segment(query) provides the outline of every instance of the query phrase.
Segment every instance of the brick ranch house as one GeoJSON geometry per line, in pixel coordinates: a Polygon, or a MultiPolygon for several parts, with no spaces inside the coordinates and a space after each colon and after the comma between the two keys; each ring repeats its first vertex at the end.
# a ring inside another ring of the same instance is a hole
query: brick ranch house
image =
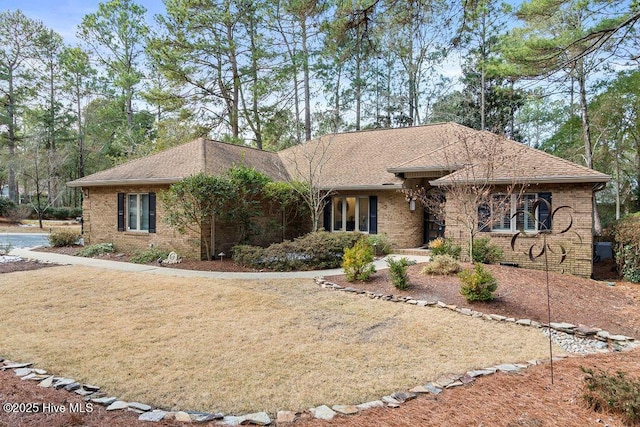
{"type": "MultiPolygon", "coordinates": [[[[229,250],[235,242],[230,224],[204,224],[200,235],[181,235],[162,222],[163,208],[156,200],[156,194],[169,188],[171,184],[196,173],[222,174],[234,165],[242,164],[260,171],[276,181],[303,180],[329,193],[320,223],[328,231],[358,231],[371,234],[384,233],[395,248],[418,248],[438,237],[451,237],[467,248],[472,224],[476,237],[487,237],[504,249],[504,260],[523,266],[540,268],[540,263],[531,263],[527,250],[535,244],[534,253],[540,250],[540,230],[548,227],[549,254],[559,262],[560,244],[567,253],[565,263],[551,262],[551,268],[580,276],[590,276],[592,272],[593,218],[593,194],[603,188],[609,176],[488,132],[480,132],[454,123],[444,123],[405,128],[362,131],[328,135],[276,153],[203,139],[199,139],[68,183],[71,187],[82,187],[85,243],[113,242],[121,251],[153,245],[174,250],[184,257],[197,258],[202,254],[203,238],[213,242],[213,253],[229,250]],[[444,196],[443,209],[438,212],[434,205],[424,209],[401,189],[420,189],[428,195],[439,188],[444,196]],[[470,212],[469,204],[480,191],[487,201],[470,212]],[[518,239],[515,250],[511,249],[511,239],[518,230],[526,230],[526,236],[518,239]],[[570,206],[559,211],[552,218],[551,213],[559,206],[570,206]],[[548,201],[532,209],[539,198],[548,201]],[[486,223],[481,220],[488,212],[491,220],[486,223]],[[570,224],[572,231],[561,234],[570,224]]],[[[264,235],[262,245],[277,240],[277,236],[264,235]]],[[[272,215],[265,210],[265,222],[272,215]]]]}

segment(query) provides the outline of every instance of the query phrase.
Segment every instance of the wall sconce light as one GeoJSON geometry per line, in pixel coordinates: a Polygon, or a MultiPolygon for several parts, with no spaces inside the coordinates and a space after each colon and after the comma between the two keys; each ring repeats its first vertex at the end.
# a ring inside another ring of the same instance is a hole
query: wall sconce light
{"type": "Polygon", "coordinates": [[[415,199],[411,199],[409,202],[409,209],[412,213],[413,212],[416,210],[416,203],[415,199]]]}
{"type": "Polygon", "coordinates": [[[87,188],[83,188],[82,191],[84,199],[89,198],[89,189],[87,188]]]}

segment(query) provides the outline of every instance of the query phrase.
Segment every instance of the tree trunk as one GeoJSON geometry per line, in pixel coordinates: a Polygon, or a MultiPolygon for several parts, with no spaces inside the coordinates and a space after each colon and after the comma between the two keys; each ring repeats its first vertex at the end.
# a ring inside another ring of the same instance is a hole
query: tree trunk
{"type": "Polygon", "coordinates": [[[307,141],[311,140],[311,119],[310,96],[310,84],[309,61],[309,54],[307,44],[307,18],[306,14],[303,14],[300,19],[301,29],[301,36],[303,59],[304,90],[305,116],[305,140],[307,141]]]}

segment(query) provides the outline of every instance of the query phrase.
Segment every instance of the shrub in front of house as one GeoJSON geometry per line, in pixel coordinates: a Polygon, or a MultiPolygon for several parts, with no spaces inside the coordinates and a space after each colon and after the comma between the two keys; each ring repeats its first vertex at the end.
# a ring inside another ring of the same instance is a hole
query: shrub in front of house
{"type": "Polygon", "coordinates": [[[433,256],[440,255],[448,255],[456,259],[459,259],[461,251],[461,246],[456,244],[453,239],[449,238],[442,238],[440,237],[436,239],[431,241],[428,246],[433,256]]]}
{"type": "Polygon", "coordinates": [[[345,248],[342,265],[347,281],[351,282],[356,280],[365,281],[369,280],[371,276],[376,272],[375,266],[373,264],[374,257],[373,248],[366,239],[361,239],[356,242],[354,246],[350,248],[345,248]]]}
{"type": "Polygon", "coordinates": [[[640,378],[629,378],[625,372],[619,371],[614,375],[607,373],[603,371],[595,372],[591,369],[587,369],[580,367],[585,374],[583,385],[583,398],[586,402],[589,408],[597,412],[609,412],[622,414],[627,425],[640,425],[640,378]]]}
{"type": "Polygon", "coordinates": [[[51,246],[56,247],[60,247],[71,246],[76,245],[80,237],[78,233],[71,231],[58,231],[56,232],[52,232],[48,237],[49,242],[51,246]]]}
{"type": "Polygon", "coordinates": [[[473,240],[473,244],[472,253],[473,262],[477,263],[490,264],[496,264],[501,260],[503,256],[503,252],[501,248],[494,244],[487,238],[478,238],[473,240]]]}
{"type": "Polygon", "coordinates": [[[321,231],[309,233],[293,240],[273,244],[266,248],[247,245],[236,245],[232,250],[234,261],[244,266],[259,269],[268,269],[278,271],[311,270],[317,269],[340,268],[343,259],[344,249],[351,247],[362,237],[362,233],[350,232],[335,233],[321,231]]]}
{"type": "Polygon", "coordinates": [[[490,301],[494,299],[494,293],[497,288],[497,282],[491,273],[484,268],[481,264],[477,263],[473,270],[464,270],[457,274],[462,283],[460,292],[468,302],[481,301],[490,301]]]}
{"type": "Polygon", "coordinates": [[[374,256],[385,255],[389,254],[392,250],[392,246],[389,242],[388,237],[384,232],[380,234],[372,234],[366,235],[366,239],[369,244],[373,247],[374,256]]]}
{"type": "Polygon", "coordinates": [[[144,264],[155,262],[166,259],[168,256],[170,251],[169,251],[155,247],[151,247],[143,250],[138,250],[134,252],[129,261],[133,263],[144,264]]]}
{"type": "Polygon", "coordinates": [[[115,249],[113,243],[98,243],[100,244],[89,245],[75,253],[76,256],[89,257],[93,257],[101,255],[107,253],[113,253],[115,249]]]}
{"type": "Polygon", "coordinates": [[[426,263],[421,272],[422,274],[427,275],[448,275],[455,274],[461,271],[461,267],[459,262],[455,258],[450,255],[444,254],[446,255],[435,255],[430,262],[426,263]]]}
{"type": "Polygon", "coordinates": [[[399,290],[406,290],[409,286],[409,280],[407,272],[407,267],[415,263],[408,260],[407,258],[403,257],[397,260],[390,257],[389,256],[386,260],[388,268],[388,274],[389,278],[394,286],[399,290]]]}
{"type": "Polygon", "coordinates": [[[615,257],[618,269],[621,275],[627,280],[636,283],[640,283],[640,213],[629,215],[622,219],[615,225],[613,234],[615,239],[615,257]]]}

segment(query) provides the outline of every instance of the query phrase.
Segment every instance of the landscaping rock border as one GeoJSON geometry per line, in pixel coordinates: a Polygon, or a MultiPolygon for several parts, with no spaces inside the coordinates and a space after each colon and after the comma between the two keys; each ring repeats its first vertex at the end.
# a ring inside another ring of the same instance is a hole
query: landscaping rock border
{"type": "MultiPolygon", "coordinates": [[[[517,319],[495,314],[487,314],[468,308],[447,304],[441,301],[418,300],[411,297],[382,294],[349,287],[343,287],[317,276],[315,283],[325,289],[357,294],[369,298],[426,307],[450,310],[459,314],[491,321],[511,323],[524,327],[538,328],[569,353],[580,354],[615,351],[627,351],[640,346],[634,338],[622,335],[613,335],[601,329],[563,322],[552,322],[548,325],[529,319],[517,319]]],[[[220,413],[211,413],[187,411],[170,411],[152,407],[143,403],[122,401],[101,391],[100,387],[81,383],[69,378],[55,376],[42,369],[33,368],[31,363],[16,363],[0,357],[0,371],[11,370],[23,380],[37,381],[40,387],[60,389],[83,396],[85,401],[105,406],[107,411],[124,410],[137,412],[141,421],[157,422],[167,419],[188,423],[199,423],[213,421],[222,426],[255,425],[270,425],[273,421],[265,411],[237,416],[220,413]]],[[[448,389],[469,384],[479,377],[493,374],[497,372],[513,373],[545,362],[541,360],[532,360],[525,363],[502,364],[481,369],[471,370],[460,374],[446,375],[425,384],[414,387],[406,391],[398,391],[381,397],[380,399],[356,405],[321,405],[308,410],[312,417],[329,421],[336,416],[349,416],[365,410],[381,407],[396,408],[421,394],[437,395],[448,389]]],[[[294,422],[301,414],[290,411],[277,411],[275,422],[280,425],[294,422]]],[[[567,356],[560,356],[553,359],[561,359],[567,356]]]]}

